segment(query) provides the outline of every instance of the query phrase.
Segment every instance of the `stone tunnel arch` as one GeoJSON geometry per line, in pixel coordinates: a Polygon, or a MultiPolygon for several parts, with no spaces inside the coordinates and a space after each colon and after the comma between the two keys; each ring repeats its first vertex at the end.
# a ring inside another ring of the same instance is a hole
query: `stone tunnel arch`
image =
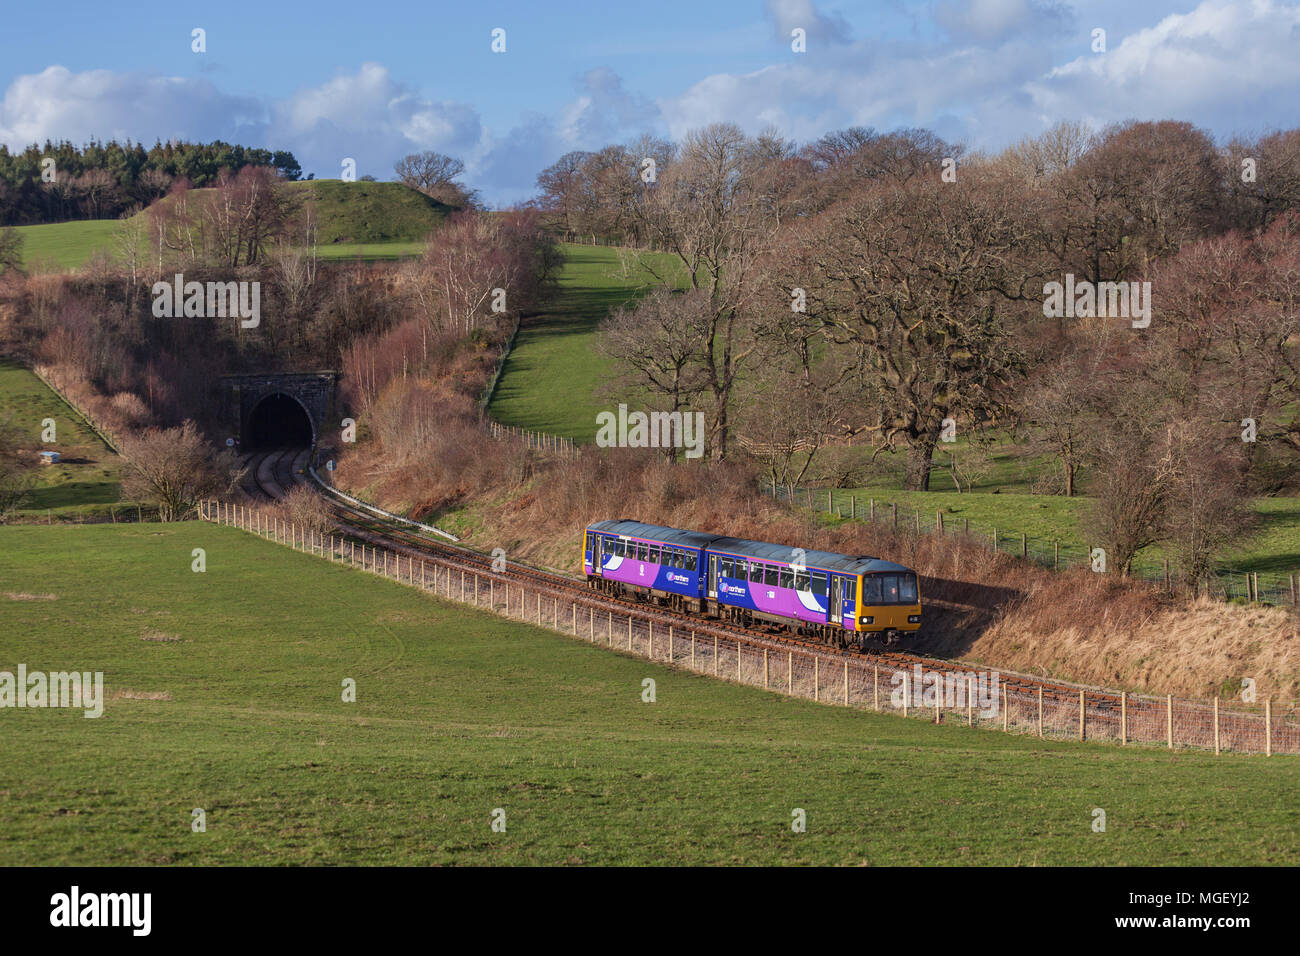
{"type": "Polygon", "coordinates": [[[252,409],[244,428],[244,447],[250,450],[284,447],[309,447],[315,445],[315,426],[307,409],[297,397],[283,392],[273,392],[262,397],[252,409]]]}
{"type": "Polygon", "coordinates": [[[241,447],[249,449],[294,445],[311,446],[329,429],[339,426],[335,397],[338,373],[331,370],[308,372],[277,372],[249,373],[223,376],[228,437],[237,440],[241,447]]]}

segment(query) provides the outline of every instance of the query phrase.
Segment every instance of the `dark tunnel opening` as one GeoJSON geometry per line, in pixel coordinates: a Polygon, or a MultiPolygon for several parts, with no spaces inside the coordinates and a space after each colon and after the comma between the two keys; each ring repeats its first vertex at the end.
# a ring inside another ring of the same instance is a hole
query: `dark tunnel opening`
{"type": "Polygon", "coordinates": [[[265,398],[257,404],[250,415],[246,431],[245,447],[251,450],[281,447],[309,447],[313,440],[313,431],[310,419],[304,408],[297,400],[283,393],[276,393],[265,398]]]}

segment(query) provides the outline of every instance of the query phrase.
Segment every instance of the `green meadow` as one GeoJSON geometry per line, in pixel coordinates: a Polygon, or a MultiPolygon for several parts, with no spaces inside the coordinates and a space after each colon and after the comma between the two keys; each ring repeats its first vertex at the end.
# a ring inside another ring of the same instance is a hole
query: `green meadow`
{"type": "Polygon", "coordinates": [[[1298,864],[1294,796],[1300,781],[1300,761],[1047,741],[819,705],[671,669],[437,599],[228,529],[194,523],[0,528],[0,669],[103,671],[107,703],[100,719],[61,709],[0,709],[0,865],[69,864],[959,864],[1298,864]],[[1094,808],[1107,811],[1106,833],[1092,832],[1094,808]],[[644,679],[656,681],[655,703],[641,700],[644,679]],[[206,833],[190,828],[196,807],[206,814],[206,833]],[[807,832],[792,831],[795,810],[806,813],[807,832]],[[206,571],[192,571],[195,548],[204,549],[206,571]],[[355,680],[356,702],[343,701],[342,687],[355,680]]]}

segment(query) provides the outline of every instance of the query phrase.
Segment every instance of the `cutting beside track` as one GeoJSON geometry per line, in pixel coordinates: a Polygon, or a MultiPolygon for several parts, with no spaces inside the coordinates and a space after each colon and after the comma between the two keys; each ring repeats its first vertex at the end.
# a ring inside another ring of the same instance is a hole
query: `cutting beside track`
{"type": "MultiPolygon", "coordinates": [[[[436,564],[447,569],[519,583],[590,610],[614,611],[684,633],[723,637],[765,650],[795,650],[830,661],[876,662],[915,673],[921,679],[934,672],[960,681],[983,672],[970,665],[895,650],[836,648],[786,632],[777,626],[758,623],[746,626],[692,616],[642,601],[610,596],[590,590],[584,581],[556,572],[512,561],[495,570],[492,556],[460,544],[436,540],[342,501],[326,491],[322,495],[344,540],[436,564]]],[[[279,501],[297,484],[314,485],[305,474],[311,459],[310,448],[279,448],[246,455],[248,475],[252,476],[253,497],[266,501],[279,501]]],[[[1121,695],[1082,686],[1023,675],[1003,673],[1000,680],[1010,693],[1038,695],[1051,702],[1078,702],[1080,691],[1086,692],[1090,708],[1104,712],[1121,710],[1121,695]]]]}

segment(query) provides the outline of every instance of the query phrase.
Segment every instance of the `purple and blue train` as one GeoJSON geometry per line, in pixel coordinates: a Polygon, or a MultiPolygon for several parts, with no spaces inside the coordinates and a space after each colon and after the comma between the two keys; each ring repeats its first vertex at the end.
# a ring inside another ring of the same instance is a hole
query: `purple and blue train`
{"type": "Polygon", "coordinates": [[[584,569],[590,587],[615,595],[631,594],[682,611],[748,624],[758,620],[772,622],[842,647],[852,642],[864,647],[872,636],[892,645],[905,633],[919,630],[922,610],[916,573],[910,568],[878,558],[801,549],[619,519],[598,522],[587,527],[584,542],[584,569]]]}

